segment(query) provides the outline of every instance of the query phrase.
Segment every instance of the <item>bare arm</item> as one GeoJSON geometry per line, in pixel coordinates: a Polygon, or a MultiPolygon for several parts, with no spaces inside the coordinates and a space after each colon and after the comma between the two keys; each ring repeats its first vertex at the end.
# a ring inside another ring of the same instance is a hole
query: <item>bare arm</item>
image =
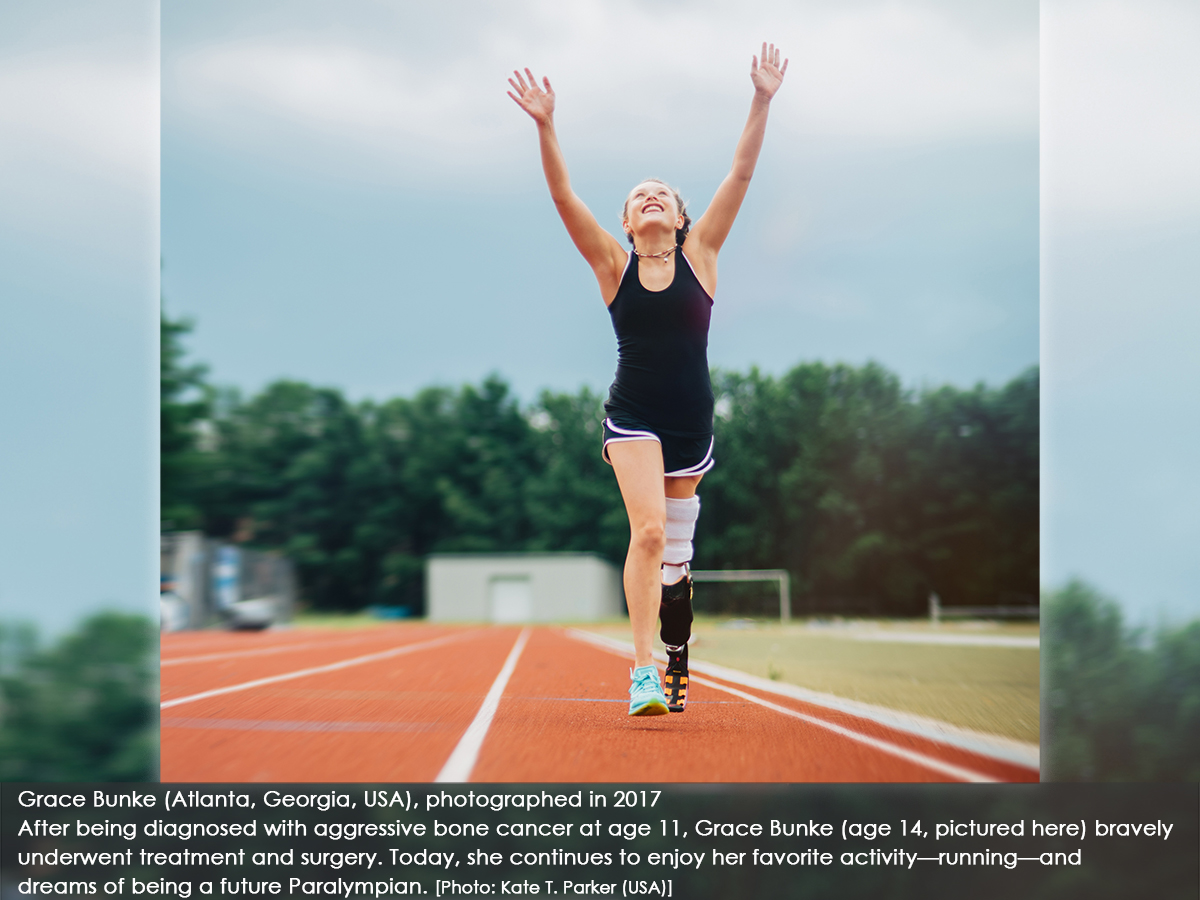
{"type": "Polygon", "coordinates": [[[543,170],[552,199],[570,237],[595,274],[606,304],[614,299],[627,258],[626,252],[612,235],[601,227],[591,212],[571,188],[566,164],[554,130],[553,117],[555,95],[547,78],[543,78],[544,89],[539,86],[527,67],[528,84],[521,73],[514,71],[517,80],[508,79],[513,91],[508,92],[509,96],[532,117],[537,125],[543,170]]]}
{"type": "Polygon", "coordinates": [[[781,85],[788,63],[785,58],[780,66],[780,53],[775,47],[763,43],[761,66],[757,57],[752,58],[751,76],[755,89],[749,116],[736,149],[731,170],[718,188],[710,205],[691,230],[688,239],[688,256],[704,265],[714,267],[713,280],[715,284],[715,257],[727,237],[745,196],[761,150],[771,100],[781,85]]]}

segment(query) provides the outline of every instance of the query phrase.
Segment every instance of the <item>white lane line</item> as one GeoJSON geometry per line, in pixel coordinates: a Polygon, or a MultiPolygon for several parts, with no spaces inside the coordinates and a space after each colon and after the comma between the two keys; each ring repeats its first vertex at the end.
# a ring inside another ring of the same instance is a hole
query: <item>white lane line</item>
{"type": "Polygon", "coordinates": [[[231,658],[274,654],[315,647],[326,648],[359,644],[373,640],[379,642],[387,638],[387,633],[378,633],[371,635],[361,635],[356,637],[322,641],[310,641],[288,644],[275,644],[252,649],[224,651],[192,656],[167,657],[160,660],[160,666],[169,666],[212,661],[231,658]]]}
{"type": "Polygon", "coordinates": [[[330,644],[307,642],[289,645],[277,645],[249,650],[229,651],[192,656],[165,658],[160,660],[161,667],[242,657],[272,654],[310,648],[316,646],[328,647],[330,644]]]}
{"type": "Polygon", "coordinates": [[[886,753],[963,781],[978,783],[997,783],[997,779],[882,740],[871,737],[816,717],[807,715],[737,689],[699,676],[691,675],[691,680],[723,691],[786,715],[796,718],[886,753]]]}
{"type": "MultiPolygon", "coordinates": [[[[709,662],[693,659],[690,663],[691,670],[747,687],[870,720],[890,728],[1000,761],[1037,771],[1040,764],[1040,749],[1038,745],[992,734],[976,731],[928,717],[856,701],[782,682],[773,681],[709,662]]],[[[571,629],[572,636],[625,653],[632,653],[632,645],[609,637],[571,629]]],[[[659,660],[665,662],[665,655],[655,654],[659,660]]]]}
{"type": "Polygon", "coordinates": [[[171,717],[161,718],[161,727],[213,730],[305,732],[421,732],[434,730],[438,727],[435,723],[344,721],[322,722],[306,721],[171,717]]]}
{"type": "Polygon", "coordinates": [[[473,632],[464,632],[414,644],[409,644],[389,650],[357,657],[326,665],[291,672],[215,689],[162,702],[159,709],[164,709],[199,700],[234,692],[241,691],[316,674],[334,671],[434,647],[453,641],[460,640],[473,632]]]}
{"type": "Polygon", "coordinates": [[[497,708],[501,697],[530,634],[530,628],[526,627],[520,633],[501,670],[486,696],[480,709],[434,781],[438,783],[468,781],[497,708]]]}
{"type": "MultiPolygon", "coordinates": [[[[761,678],[707,662],[692,659],[689,664],[692,673],[702,672],[731,682],[870,720],[880,725],[1000,761],[1013,763],[1037,770],[1037,746],[971,731],[932,719],[897,712],[761,678]]],[[[569,628],[566,633],[573,638],[622,655],[632,653],[633,646],[620,640],[569,628]]],[[[749,697],[755,702],[804,718],[804,714],[771,703],[720,684],[697,678],[693,678],[739,696],[749,697]]],[[[812,717],[815,723],[834,731],[843,727],[812,717]]],[[[937,767],[952,765],[930,757],[924,757],[937,767]]],[[[900,755],[916,752],[888,744],[900,755]]],[[[849,731],[868,742],[878,740],[849,731]]],[[[970,773],[978,778],[991,781],[991,777],[970,773]]],[[[665,663],[665,656],[656,653],[656,658],[665,663]]]]}
{"type": "Polygon", "coordinates": [[[965,728],[928,717],[851,700],[789,684],[773,681],[701,660],[690,661],[693,670],[737,684],[866,719],[887,727],[993,759],[1037,771],[1040,764],[1040,749],[1038,745],[965,728]]]}

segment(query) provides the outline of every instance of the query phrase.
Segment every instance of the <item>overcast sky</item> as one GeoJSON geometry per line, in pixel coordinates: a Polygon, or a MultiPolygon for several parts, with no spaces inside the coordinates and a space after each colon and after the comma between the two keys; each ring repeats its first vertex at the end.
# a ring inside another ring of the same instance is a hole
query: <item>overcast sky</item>
{"type": "Polygon", "coordinates": [[[153,612],[157,567],[157,401],[158,139],[157,4],[140,0],[53,1],[0,3],[0,618],[31,618],[50,630],[71,626],[80,613],[107,606],[153,612]]]}
{"type": "Polygon", "coordinates": [[[1083,577],[1118,599],[1141,621],[1200,616],[1200,307],[1200,26],[1200,4],[1186,0],[1056,0],[1042,4],[1042,319],[1043,584],[1059,584],[1072,575],[1083,577]]]}
{"type": "Polygon", "coordinates": [[[1007,380],[1037,361],[1037,3],[840,2],[643,2],[382,4],[289,2],[167,5],[163,20],[163,282],[169,310],[196,318],[193,353],[213,366],[213,379],[253,389],[281,375],[340,386],[354,396],[406,394],[434,382],[456,384],[499,371],[528,400],[540,389],[607,388],[615,366],[615,341],[590,271],[568,241],[543,184],[533,123],[506,97],[506,77],[516,65],[550,76],[558,95],[557,125],[576,189],[605,226],[619,234],[618,211],[629,188],[650,173],[671,180],[700,214],[727,170],[752,97],[748,67],[765,39],[780,45],[792,64],[774,104],[759,171],[722,258],[709,356],[716,366],[782,372],[804,360],[881,361],[911,384],[1007,380]]]}
{"type": "MultiPolygon", "coordinates": [[[[170,4],[163,24],[163,283],[171,310],[197,317],[192,356],[212,364],[214,380],[253,388],[281,374],[342,386],[354,395],[387,396],[500,371],[528,398],[539,387],[607,386],[615,357],[609,325],[588,272],[568,243],[542,187],[533,127],[504,95],[503,73],[517,64],[550,74],[560,95],[559,128],[578,191],[611,229],[631,183],[652,172],[677,181],[699,212],[725,172],[749,102],[748,59],[764,38],[782,45],[793,61],[774,108],[758,176],[723,256],[711,352],[715,364],[781,371],[803,359],[880,360],[911,383],[1002,381],[1038,359],[1038,136],[1040,115],[1043,405],[1043,582],[1051,587],[1076,574],[1110,592],[1141,620],[1200,613],[1200,491],[1195,448],[1200,442],[1200,272],[1195,249],[1200,240],[1200,9],[1188,0],[1046,0],[1039,18],[1032,4],[876,2],[739,6],[665,1],[657,4],[288,4],[284,20],[277,4],[170,4]]],[[[144,0],[57,1],[0,5],[0,615],[32,617],[53,628],[104,604],[153,610],[157,575],[158,5],[144,0]]]]}

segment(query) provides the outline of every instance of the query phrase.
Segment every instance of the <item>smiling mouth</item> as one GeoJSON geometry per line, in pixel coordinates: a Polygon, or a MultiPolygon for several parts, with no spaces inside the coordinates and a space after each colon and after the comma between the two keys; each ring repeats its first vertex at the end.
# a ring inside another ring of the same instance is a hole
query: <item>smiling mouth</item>
{"type": "Polygon", "coordinates": [[[652,210],[664,211],[665,207],[657,203],[651,203],[646,205],[642,208],[642,212],[646,213],[652,210]]]}

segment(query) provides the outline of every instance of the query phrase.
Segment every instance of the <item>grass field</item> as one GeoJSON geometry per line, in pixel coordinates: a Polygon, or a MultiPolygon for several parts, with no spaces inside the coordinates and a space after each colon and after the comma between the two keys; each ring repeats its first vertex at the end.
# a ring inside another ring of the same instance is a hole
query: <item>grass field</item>
{"type": "MultiPolygon", "coordinates": [[[[1038,624],[1001,624],[971,621],[945,622],[935,627],[923,622],[868,620],[782,624],[768,621],[701,618],[696,621],[690,656],[757,675],[850,699],[934,718],[966,728],[1035,743],[1039,737],[1039,654],[1036,647],[992,645],[989,639],[1037,639],[1038,624]],[[951,641],[966,639],[972,643],[926,643],[922,640],[951,641]]],[[[585,626],[589,630],[629,640],[628,624],[607,623],[602,626],[585,626]]]]}

